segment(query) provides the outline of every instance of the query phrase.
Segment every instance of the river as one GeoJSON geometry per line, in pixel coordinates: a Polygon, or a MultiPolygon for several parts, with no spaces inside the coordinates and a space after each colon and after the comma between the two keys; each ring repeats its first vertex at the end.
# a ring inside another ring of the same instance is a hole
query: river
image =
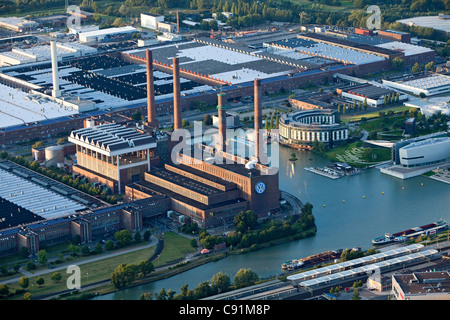
{"type": "Polygon", "coordinates": [[[229,274],[231,281],[239,268],[252,268],[261,278],[282,273],[280,266],[285,261],[302,257],[328,250],[360,247],[364,250],[372,247],[371,239],[387,232],[392,233],[413,227],[430,223],[442,219],[450,221],[450,185],[422,176],[404,180],[383,174],[376,168],[365,170],[360,174],[344,177],[334,180],[304,170],[305,167],[323,166],[331,162],[327,159],[308,151],[296,151],[280,146],[280,170],[279,174],[280,188],[294,194],[304,203],[309,202],[314,206],[313,211],[318,232],[314,237],[290,242],[241,255],[232,255],[218,261],[206,264],[170,278],[95,298],[96,300],[138,299],[142,292],[159,292],[162,288],[171,289],[178,294],[185,283],[192,290],[201,282],[209,280],[219,271],[229,274]],[[288,160],[292,152],[296,152],[298,160],[292,163],[288,160]]]}

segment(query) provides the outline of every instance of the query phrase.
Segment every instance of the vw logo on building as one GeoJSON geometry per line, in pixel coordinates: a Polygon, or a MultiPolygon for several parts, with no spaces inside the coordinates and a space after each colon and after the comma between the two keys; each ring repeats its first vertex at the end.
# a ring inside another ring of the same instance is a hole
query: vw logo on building
{"type": "Polygon", "coordinates": [[[266,188],[264,183],[262,182],[260,182],[256,184],[255,189],[258,194],[262,194],[265,190],[265,188],[266,188]]]}

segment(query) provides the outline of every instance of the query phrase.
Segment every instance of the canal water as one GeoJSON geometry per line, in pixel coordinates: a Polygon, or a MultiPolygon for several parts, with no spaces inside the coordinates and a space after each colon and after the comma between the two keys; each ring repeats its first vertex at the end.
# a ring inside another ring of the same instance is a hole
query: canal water
{"type": "Polygon", "coordinates": [[[442,219],[450,221],[450,185],[422,176],[404,180],[383,174],[376,168],[365,170],[360,174],[340,178],[335,180],[304,170],[305,167],[321,167],[331,163],[328,159],[307,151],[296,151],[280,145],[280,170],[279,174],[280,188],[295,195],[304,203],[309,202],[314,206],[313,211],[318,231],[314,237],[290,242],[241,255],[232,255],[218,261],[209,263],[170,278],[95,298],[99,300],[138,299],[142,292],[159,292],[162,288],[171,289],[178,294],[185,283],[192,290],[201,282],[209,280],[219,271],[229,274],[231,281],[239,268],[250,268],[262,278],[282,273],[280,266],[283,262],[328,250],[360,247],[364,250],[372,248],[371,239],[387,232],[391,233],[426,224],[442,219]],[[289,161],[292,152],[296,152],[298,160],[294,162],[289,161]]]}

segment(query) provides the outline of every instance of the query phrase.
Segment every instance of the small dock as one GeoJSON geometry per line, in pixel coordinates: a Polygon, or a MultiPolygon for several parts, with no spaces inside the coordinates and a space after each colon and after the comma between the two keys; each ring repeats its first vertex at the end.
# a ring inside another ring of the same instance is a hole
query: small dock
{"type": "Polygon", "coordinates": [[[305,170],[324,176],[331,179],[337,179],[343,176],[339,173],[335,171],[325,168],[320,168],[306,167],[305,170]]]}

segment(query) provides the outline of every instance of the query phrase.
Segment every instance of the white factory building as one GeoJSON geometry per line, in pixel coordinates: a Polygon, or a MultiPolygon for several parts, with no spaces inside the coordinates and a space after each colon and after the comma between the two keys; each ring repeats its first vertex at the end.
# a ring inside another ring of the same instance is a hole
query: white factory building
{"type": "Polygon", "coordinates": [[[450,76],[439,74],[434,74],[434,75],[422,77],[418,77],[410,80],[406,79],[402,81],[394,81],[382,80],[383,84],[392,88],[400,90],[410,94],[419,95],[422,93],[428,96],[436,95],[448,92],[450,92],[450,76]]]}
{"type": "Polygon", "coordinates": [[[152,13],[141,13],[140,17],[141,19],[141,26],[147,28],[151,29],[156,30],[158,26],[158,23],[163,22],[164,22],[164,17],[165,16],[152,13]]]}
{"type": "Polygon", "coordinates": [[[37,22],[29,20],[23,18],[13,17],[2,17],[4,18],[0,18],[0,27],[8,29],[14,31],[19,32],[23,32],[32,30],[36,29],[39,25],[37,22]]]}
{"type": "MultiPolygon", "coordinates": [[[[0,67],[25,64],[29,63],[47,61],[51,61],[51,52],[50,45],[40,45],[35,47],[20,49],[22,48],[15,48],[10,51],[0,53],[0,67]]],[[[65,60],[78,57],[96,54],[97,53],[97,49],[84,45],[75,43],[57,43],[56,45],[58,60],[65,60]]]]}
{"type": "Polygon", "coordinates": [[[117,36],[131,34],[139,32],[138,29],[131,26],[124,26],[126,27],[112,28],[102,29],[93,31],[83,32],[79,34],[79,41],[82,43],[94,43],[103,41],[107,38],[115,37],[117,36]]]}

